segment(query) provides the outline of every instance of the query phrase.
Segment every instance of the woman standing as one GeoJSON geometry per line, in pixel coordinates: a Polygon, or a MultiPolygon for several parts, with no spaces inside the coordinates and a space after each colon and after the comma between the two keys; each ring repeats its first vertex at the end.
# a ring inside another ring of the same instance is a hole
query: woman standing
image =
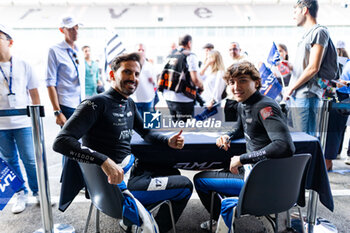
{"type": "Polygon", "coordinates": [[[222,95],[225,89],[226,85],[223,79],[223,74],[224,76],[225,69],[221,53],[215,50],[212,50],[209,55],[208,59],[205,65],[200,74],[203,75],[206,70],[210,67],[211,71],[207,73],[206,77],[204,81],[204,90],[201,96],[205,102],[207,110],[212,110],[212,108],[220,103],[222,99],[222,95]]]}

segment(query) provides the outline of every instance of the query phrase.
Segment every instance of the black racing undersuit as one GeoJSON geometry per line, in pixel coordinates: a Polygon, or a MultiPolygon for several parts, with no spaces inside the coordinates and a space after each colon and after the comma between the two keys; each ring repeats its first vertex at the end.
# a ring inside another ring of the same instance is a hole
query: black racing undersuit
{"type": "MultiPolygon", "coordinates": [[[[53,147],[54,150],[67,156],[76,161],[88,163],[94,163],[100,166],[108,157],[117,163],[121,163],[124,158],[131,154],[131,150],[130,141],[134,130],[147,141],[156,144],[162,144],[167,145],[168,141],[167,137],[148,129],[144,129],[143,125],[143,121],[136,109],[136,105],[131,98],[125,98],[112,88],[107,91],[82,102],[77,108],[73,115],[65,124],[55,141],[53,147]],[[78,141],[82,136],[82,144],[78,141]]],[[[186,205],[192,193],[193,187],[191,182],[187,177],[181,176],[178,170],[164,171],[159,168],[147,168],[137,167],[132,170],[131,174],[131,178],[128,183],[128,188],[140,202],[146,206],[166,200],[171,200],[175,219],[177,221],[186,205]]],[[[171,227],[171,220],[166,206],[162,206],[155,218],[158,224],[160,232],[167,232],[171,227]]]]}
{"type": "MultiPolygon", "coordinates": [[[[288,128],[285,122],[280,108],[276,102],[272,99],[262,95],[257,91],[245,101],[238,104],[238,120],[234,126],[234,130],[228,133],[231,140],[245,137],[247,144],[247,153],[240,155],[240,162],[243,164],[254,164],[261,160],[268,158],[278,158],[289,157],[293,155],[295,148],[288,128]]],[[[238,196],[244,183],[243,178],[243,174],[234,175],[227,170],[221,171],[205,171],[197,174],[194,178],[194,184],[201,201],[207,210],[210,211],[211,191],[215,191],[228,196],[238,196]]],[[[214,219],[217,219],[220,213],[221,203],[218,197],[214,198],[214,219]]]]}
{"type": "Polygon", "coordinates": [[[131,148],[130,143],[133,132],[133,129],[144,138],[147,142],[167,144],[168,137],[143,128],[143,120],[137,111],[134,103],[131,98],[125,98],[112,88],[102,94],[95,96],[83,101],[77,108],[73,115],[65,124],[54,142],[53,149],[73,159],[81,162],[94,163],[100,165],[109,157],[117,163],[120,163],[126,156],[131,154],[131,148]],[[79,141],[82,137],[82,147],[79,141]]]}
{"type": "Polygon", "coordinates": [[[247,144],[247,153],[241,155],[240,160],[242,164],[251,164],[267,158],[279,158],[292,156],[295,150],[293,142],[288,128],[283,118],[283,115],[279,106],[273,99],[266,97],[257,91],[241,104],[238,105],[238,120],[234,130],[228,133],[230,140],[245,137],[247,144]]]}

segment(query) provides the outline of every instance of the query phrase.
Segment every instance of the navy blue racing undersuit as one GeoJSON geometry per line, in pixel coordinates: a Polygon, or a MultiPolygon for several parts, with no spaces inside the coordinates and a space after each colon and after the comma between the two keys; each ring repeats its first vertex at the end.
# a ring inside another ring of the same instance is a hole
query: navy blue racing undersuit
{"type": "MultiPolygon", "coordinates": [[[[287,125],[285,124],[281,110],[277,103],[272,99],[262,95],[257,91],[245,101],[238,104],[238,120],[234,126],[234,130],[228,133],[231,140],[245,137],[247,144],[247,153],[240,155],[240,162],[243,164],[254,164],[261,160],[268,158],[279,158],[292,156],[295,150],[287,125]]],[[[197,174],[194,178],[194,184],[201,201],[207,210],[210,211],[211,191],[215,191],[227,196],[239,196],[240,191],[244,184],[243,176],[244,172],[241,168],[238,175],[232,174],[228,169],[220,171],[205,171],[197,174]]],[[[221,207],[221,203],[218,197],[214,198],[214,219],[218,219],[221,207]]]]}
{"type": "MultiPolygon", "coordinates": [[[[100,166],[108,157],[117,163],[121,163],[124,158],[132,153],[130,143],[134,129],[139,134],[147,141],[156,144],[163,144],[167,145],[169,138],[165,136],[143,127],[143,121],[136,109],[135,103],[129,98],[125,98],[112,88],[101,94],[92,97],[82,102],[77,108],[73,115],[65,124],[55,141],[53,147],[54,150],[65,155],[74,160],[87,163],[94,163],[100,166]],[[82,137],[82,145],[78,140],[82,137]]],[[[142,204],[147,205],[156,203],[166,200],[171,200],[173,207],[174,216],[178,219],[190,198],[193,188],[191,181],[186,177],[180,175],[179,171],[166,171],[158,172],[162,169],[156,168],[146,170],[138,167],[132,170],[130,183],[128,181],[128,188],[133,194],[142,204]],[[151,180],[149,177],[156,178],[151,180]]],[[[171,228],[171,220],[167,216],[170,214],[163,207],[156,217],[157,222],[161,232],[165,232],[171,228]]]]}

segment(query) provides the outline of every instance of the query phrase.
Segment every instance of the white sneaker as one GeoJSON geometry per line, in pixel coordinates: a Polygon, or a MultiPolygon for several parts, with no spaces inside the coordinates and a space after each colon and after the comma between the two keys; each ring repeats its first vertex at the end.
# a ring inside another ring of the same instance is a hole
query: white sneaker
{"type": "Polygon", "coordinates": [[[12,213],[17,214],[23,212],[25,210],[27,202],[28,202],[28,195],[26,194],[25,193],[23,189],[15,194],[15,203],[11,209],[12,213]]]}
{"type": "MultiPolygon", "coordinates": [[[[36,204],[39,205],[40,205],[40,197],[38,193],[36,193],[32,195],[36,198],[36,204]]],[[[54,206],[55,204],[55,203],[51,198],[51,206],[54,206]]]]}
{"type": "Polygon", "coordinates": [[[40,198],[38,193],[36,193],[32,195],[34,196],[32,197],[35,197],[36,203],[36,204],[40,205],[40,198]]]}
{"type": "Polygon", "coordinates": [[[347,156],[346,160],[344,162],[345,164],[350,165],[350,156],[347,156]]]}
{"type": "MultiPolygon", "coordinates": [[[[209,220],[206,221],[201,223],[200,226],[201,229],[209,231],[211,230],[210,227],[210,220],[209,220]]],[[[215,229],[215,227],[217,223],[215,220],[211,220],[212,222],[212,226],[214,231],[215,229]]]]}

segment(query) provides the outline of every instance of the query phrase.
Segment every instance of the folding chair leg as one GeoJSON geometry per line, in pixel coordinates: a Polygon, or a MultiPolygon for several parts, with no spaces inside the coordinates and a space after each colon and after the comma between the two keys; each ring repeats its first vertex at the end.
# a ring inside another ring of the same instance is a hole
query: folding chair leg
{"type": "Polygon", "coordinates": [[[302,229],[302,233],[305,233],[305,226],[302,213],[300,208],[301,207],[297,206],[299,214],[300,222],[301,220],[302,229]]]}
{"type": "Polygon", "coordinates": [[[83,233],[87,233],[88,227],[90,221],[91,215],[93,208],[93,204],[91,203],[89,210],[88,216],[86,222],[85,227],[83,233]]]}
{"type": "Polygon", "coordinates": [[[169,206],[169,210],[172,224],[173,230],[174,233],[176,233],[176,229],[175,218],[174,218],[172,205],[170,200],[165,200],[167,201],[164,201],[160,203],[149,211],[151,213],[152,213],[156,210],[160,208],[163,204],[167,204],[169,206]]]}
{"type": "Polygon", "coordinates": [[[290,229],[291,227],[291,221],[290,210],[287,210],[286,213],[287,217],[287,221],[286,225],[287,229],[290,229]]]}
{"type": "Polygon", "coordinates": [[[210,215],[209,224],[209,228],[211,233],[213,232],[212,229],[213,231],[212,224],[213,216],[214,202],[214,198],[216,194],[216,193],[214,190],[212,193],[211,191],[211,195],[210,210],[210,215]]]}
{"type": "Polygon", "coordinates": [[[176,233],[176,226],[174,217],[173,212],[171,201],[168,200],[167,203],[169,207],[170,214],[173,228],[173,232],[176,233]]]}
{"type": "Polygon", "coordinates": [[[276,233],[276,223],[274,219],[269,215],[265,215],[265,217],[269,222],[272,226],[276,233]]]}
{"type": "Polygon", "coordinates": [[[100,224],[99,226],[100,220],[100,211],[96,208],[95,222],[96,226],[96,233],[100,233],[100,224]]]}
{"type": "Polygon", "coordinates": [[[278,213],[276,213],[275,216],[275,233],[278,233],[278,213]]]}

